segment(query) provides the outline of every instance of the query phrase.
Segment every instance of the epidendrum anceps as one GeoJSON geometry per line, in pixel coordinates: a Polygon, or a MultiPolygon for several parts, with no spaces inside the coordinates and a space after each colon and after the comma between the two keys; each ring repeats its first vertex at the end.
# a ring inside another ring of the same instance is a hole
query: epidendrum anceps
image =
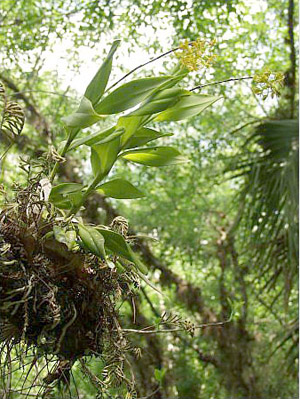
{"type": "MultiPolygon", "coordinates": [[[[128,353],[138,353],[126,336],[136,330],[122,326],[119,318],[121,303],[131,297],[142,281],[160,292],[147,276],[149,270],[132,249],[132,238],[128,236],[128,224],[124,218],[117,218],[109,226],[86,224],[80,216],[81,208],[92,193],[97,192],[108,197],[126,199],[143,197],[141,190],[125,179],[108,178],[113,166],[121,160],[150,167],[159,167],[187,162],[174,147],[152,144],[165,134],[153,128],[152,122],[180,121],[195,116],[217,101],[220,97],[197,94],[179,85],[189,72],[199,66],[206,66],[215,58],[210,52],[212,43],[207,46],[201,41],[187,43],[168,53],[178,50],[180,63],[171,74],[136,79],[123,83],[130,73],[107,89],[114,55],[120,43],[117,39],[112,45],[106,58],[87,88],[77,110],[63,119],[66,139],[55,152],[56,161],[48,177],[41,165],[49,160],[44,157],[36,170],[32,164],[19,164],[28,174],[26,187],[15,186],[15,201],[5,201],[1,214],[0,237],[0,335],[1,347],[6,356],[3,365],[3,376],[13,373],[11,351],[17,351],[20,355],[16,357],[22,364],[22,353],[31,353],[33,358],[23,369],[25,380],[30,378],[30,372],[37,361],[45,361],[40,373],[41,386],[37,388],[44,396],[50,394],[58,382],[63,382],[69,387],[73,365],[79,362],[83,373],[88,376],[99,392],[121,384],[128,398],[135,396],[134,377],[130,376],[126,367],[128,353]],[[55,183],[56,173],[66,154],[70,154],[82,146],[89,147],[92,174],[87,185],[76,182],[55,183]],[[112,117],[116,116],[115,123],[99,131],[86,135],[80,133],[85,129],[112,117]],[[101,360],[101,376],[94,375],[86,365],[86,360],[93,357],[101,360]],[[199,55],[203,57],[202,62],[198,60],[199,55]]],[[[13,144],[15,134],[20,134],[24,123],[24,117],[18,106],[7,105],[4,87],[2,93],[3,107],[1,127],[13,144]]],[[[164,331],[168,325],[194,333],[194,326],[178,317],[163,315],[154,328],[139,333],[154,333],[161,327],[164,331]]],[[[32,379],[32,390],[35,385],[32,379]]]]}

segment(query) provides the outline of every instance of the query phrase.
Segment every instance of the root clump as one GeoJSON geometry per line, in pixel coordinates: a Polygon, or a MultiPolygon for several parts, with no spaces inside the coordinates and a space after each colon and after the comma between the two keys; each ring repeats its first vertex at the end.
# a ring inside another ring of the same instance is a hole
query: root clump
{"type": "Polygon", "coordinates": [[[44,380],[47,385],[67,374],[65,369],[70,369],[75,361],[87,356],[100,356],[106,350],[113,359],[114,351],[120,356],[120,343],[127,345],[117,318],[116,303],[122,296],[130,293],[129,273],[120,273],[104,261],[78,247],[71,250],[63,243],[58,241],[51,232],[58,219],[49,209],[45,210],[46,202],[40,200],[40,184],[36,182],[24,190],[18,190],[14,203],[7,203],[0,215],[0,344],[12,347],[21,343],[29,348],[35,348],[39,356],[55,355],[61,367],[56,367],[56,371],[48,374],[44,380]]]}

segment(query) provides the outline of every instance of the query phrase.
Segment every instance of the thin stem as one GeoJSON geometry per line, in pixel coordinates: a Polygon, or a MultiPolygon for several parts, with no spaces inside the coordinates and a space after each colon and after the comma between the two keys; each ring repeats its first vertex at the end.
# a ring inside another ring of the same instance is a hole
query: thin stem
{"type": "MultiPolygon", "coordinates": [[[[142,64],[136,67],[132,70],[126,74],[120,79],[108,88],[106,91],[108,91],[110,90],[117,85],[122,81],[135,72],[140,69],[146,66],[151,63],[156,61],[164,57],[165,56],[170,54],[180,49],[180,47],[176,47],[176,48],[170,50],[152,59],[151,59],[145,63],[142,64]]],[[[192,42],[188,44],[190,45],[192,42]]]]}
{"type": "MultiPolygon", "coordinates": [[[[49,179],[51,183],[52,183],[54,179],[58,169],[60,162],[58,161],[56,161],[54,166],[51,172],[49,179]]],[[[72,141],[69,137],[62,151],[59,155],[61,156],[59,157],[64,157],[72,141]]]]}
{"type": "Polygon", "coordinates": [[[290,63],[291,63],[289,71],[288,70],[290,77],[289,82],[289,86],[291,91],[290,102],[290,118],[292,119],[294,118],[295,106],[296,84],[296,53],[295,49],[294,30],[294,0],[289,0],[288,13],[288,32],[289,36],[290,56],[290,63]]]}
{"type": "Polygon", "coordinates": [[[4,152],[0,157],[0,163],[3,159],[7,154],[14,144],[14,142],[11,142],[8,146],[4,152]]]}
{"type": "MultiPolygon", "coordinates": [[[[144,329],[140,330],[134,329],[122,329],[122,332],[132,333],[145,334],[167,333],[171,332],[175,332],[186,331],[186,329],[182,328],[170,328],[172,329],[156,330],[158,329],[152,330],[148,330],[144,329]]],[[[223,321],[219,322],[206,323],[196,326],[195,325],[195,329],[199,329],[207,327],[218,326],[220,326],[228,323],[231,322],[232,318],[232,314],[231,314],[228,320],[223,321]]]]}
{"type": "Polygon", "coordinates": [[[95,177],[95,178],[89,186],[85,192],[80,203],[73,207],[72,208],[67,216],[68,219],[71,219],[73,215],[75,215],[82,205],[83,205],[87,198],[90,194],[96,187],[104,177],[104,175],[102,175],[95,177]]]}
{"type": "Polygon", "coordinates": [[[250,79],[253,79],[253,76],[248,76],[246,77],[236,78],[232,78],[220,81],[208,83],[206,84],[197,86],[191,89],[190,91],[194,91],[198,89],[204,88],[205,87],[219,84],[234,81],[238,81],[250,79]]]}
{"type": "Polygon", "coordinates": [[[55,95],[64,97],[68,98],[72,98],[72,97],[67,95],[51,91],[37,90],[25,90],[23,91],[19,91],[14,93],[10,95],[7,96],[9,97],[13,97],[19,95],[17,94],[30,93],[42,93],[55,95]]]}

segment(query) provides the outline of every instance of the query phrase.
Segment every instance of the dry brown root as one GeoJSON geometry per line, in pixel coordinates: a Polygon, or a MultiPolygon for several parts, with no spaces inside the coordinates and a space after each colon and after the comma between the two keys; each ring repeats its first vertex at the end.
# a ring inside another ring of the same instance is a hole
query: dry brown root
{"type": "Polygon", "coordinates": [[[42,213],[43,206],[31,186],[31,190],[20,191],[14,204],[6,206],[0,216],[0,340],[3,348],[12,348],[18,345],[36,350],[39,358],[55,357],[56,363],[43,379],[45,387],[59,381],[69,385],[71,369],[76,360],[108,353],[111,363],[105,371],[107,379],[124,382],[133,390],[131,381],[127,380],[123,371],[125,357],[123,353],[128,346],[118,322],[117,304],[121,297],[131,293],[127,275],[118,273],[116,268],[110,268],[104,262],[80,249],[71,252],[65,244],[57,241],[53,236],[45,238],[55,223],[54,217],[43,218],[42,213]]]}

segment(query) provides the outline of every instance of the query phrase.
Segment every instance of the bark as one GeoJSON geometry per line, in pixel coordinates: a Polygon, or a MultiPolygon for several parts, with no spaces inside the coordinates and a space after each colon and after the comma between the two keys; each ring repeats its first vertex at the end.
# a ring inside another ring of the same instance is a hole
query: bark
{"type": "Polygon", "coordinates": [[[248,300],[243,268],[239,263],[237,252],[235,248],[234,237],[227,231],[223,230],[216,245],[216,253],[219,260],[221,271],[219,283],[220,300],[223,316],[229,311],[228,299],[234,300],[233,295],[239,294],[243,301],[240,317],[234,322],[226,324],[220,329],[217,337],[217,341],[220,357],[220,371],[225,386],[232,398],[241,397],[247,399],[260,399],[262,396],[258,383],[258,377],[254,368],[252,358],[252,348],[254,339],[249,333],[247,329],[247,320],[248,300]],[[233,270],[237,284],[233,291],[232,286],[229,290],[226,285],[226,272],[233,270]]]}
{"type": "Polygon", "coordinates": [[[288,88],[289,86],[290,92],[290,117],[292,120],[295,116],[295,107],[296,85],[296,56],[294,36],[294,0],[289,0],[288,9],[288,34],[289,38],[288,41],[290,49],[290,68],[287,72],[286,77],[286,84],[288,88]]]}

